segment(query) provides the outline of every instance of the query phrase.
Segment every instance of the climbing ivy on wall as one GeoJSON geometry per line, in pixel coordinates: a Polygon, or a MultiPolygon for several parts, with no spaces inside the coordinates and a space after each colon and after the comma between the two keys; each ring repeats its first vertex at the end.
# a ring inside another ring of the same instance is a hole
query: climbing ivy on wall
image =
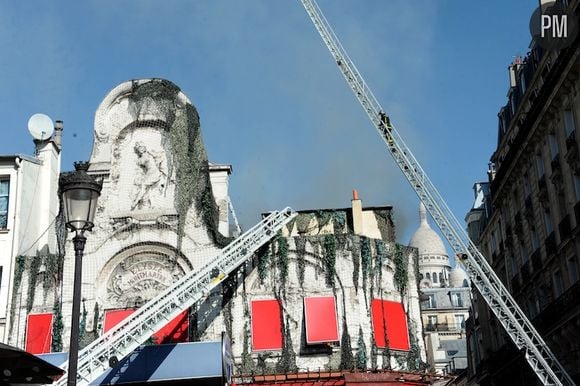
{"type": "Polygon", "coordinates": [[[167,128],[169,132],[170,148],[165,150],[171,153],[175,159],[176,182],[175,205],[179,216],[178,223],[178,250],[180,249],[188,211],[193,206],[201,215],[211,237],[220,246],[224,246],[231,241],[219,232],[219,212],[213,194],[209,177],[209,167],[206,152],[202,141],[199,116],[194,106],[189,103],[182,107],[177,97],[180,91],[177,86],[166,80],[156,79],[143,83],[134,82],[131,95],[138,114],[149,105],[144,102],[150,98],[155,99],[157,105],[165,110],[167,128]]]}
{"type": "Polygon", "coordinates": [[[264,285],[264,281],[267,276],[268,272],[268,267],[270,260],[270,244],[268,243],[260,248],[256,253],[257,255],[257,262],[258,274],[260,279],[260,283],[264,285]]]}
{"type": "Polygon", "coordinates": [[[38,276],[40,266],[42,262],[42,258],[38,253],[37,255],[28,257],[30,264],[28,272],[28,283],[26,303],[27,314],[31,311],[33,306],[36,288],[36,284],[38,276]]]}
{"type": "Polygon", "coordinates": [[[356,291],[358,294],[359,279],[361,259],[360,244],[360,239],[358,238],[352,237],[352,243],[350,249],[352,257],[353,263],[353,283],[356,291]]]}
{"type": "Polygon", "coordinates": [[[14,320],[16,312],[17,304],[17,298],[20,288],[24,270],[25,270],[26,260],[25,256],[20,255],[15,257],[15,263],[14,278],[12,296],[10,310],[10,317],[11,321],[9,329],[9,335],[11,335],[15,324],[14,320]]]}
{"type": "Polygon", "coordinates": [[[365,370],[367,367],[367,363],[366,346],[362,329],[362,327],[359,327],[359,331],[358,346],[356,358],[356,368],[360,370],[365,370]]]}
{"type": "Polygon", "coordinates": [[[352,353],[351,340],[350,336],[348,332],[348,327],[345,315],[343,317],[342,327],[341,346],[341,354],[340,369],[345,370],[352,370],[355,364],[354,362],[354,358],[352,353]]]}
{"type": "Polygon", "coordinates": [[[315,212],[315,216],[317,220],[318,224],[318,231],[320,232],[324,226],[326,226],[331,220],[333,216],[332,217],[332,212],[325,210],[319,210],[315,212]]]}
{"type": "Polygon", "coordinates": [[[255,365],[250,352],[250,348],[251,334],[248,322],[247,321],[244,323],[243,334],[243,345],[241,357],[240,372],[242,374],[249,374],[253,372],[255,365]]]}
{"type": "Polygon", "coordinates": [[[297,230],[299,234],[304,234],[309,230],[309,226],[314,216],[312,213],[301,213],[296,216],[296,224],[297,230]]]}
{"type": "Polygon", "coordinates": [[[63,348],[62,335],[63,330],[64,326],[63,322],[61,301],[56,300],[53,307],[53,311],[54,317],[53,315],[52,334],[52,339],[51,348],[52,352],[61,352],[63,348]]]}
{"type": "Polygon", "coordinates": [[[305,261],[306,247],[306,240],[303,236],[299,236],[294,238],[296,248],[297,262],[296,268],[297,266],[297,275],[300,287],[303,288],[304,284],[305,271],[306,259],[305,261]]]}
{"type": "Polygon", "coordinates": [[[99,306],[97,302],[95,302],[93,310],[93,331],[94,339],[97,339],[99,335],[99,306]]]}
{"type": "Polygon", "coordinates": [[[395,285],[401,296],[404,296],[408,287],[408,257],[406,252],[404,248],[400,245],[396,243],[395,249],[394,260],[395,268],[394,279],[395,285]]]}
{"type": "Polygon", "coordinates": [[[361,261],[363,277],[363,282],[362,284],[364,293],[366,294],[368,282],[369,275],[371,272],[371,267],[372,259],[370,241],[367,237],[361,236],[360,240],[361,250],[361,261]]]}
{"type": "Polygon", "coordinates": [[[326,267],[325,274],[327,286],[334,287],[335,270],[336,260],[336,241],[334,235],[324,235],[324,260],[326,267]]]}
{"type": "MultiPolygon", "coordinates": [[[[296,354],[293,349],[292,338],[290,333],[289,322],[287,316],[285,321],[282,316],[283,346],[280,358],[276,365],[276,371],[280,373],[296,372],[298,368],[296,362],[296,354]]],[[[281,309],[281,315],[283,315],[283,311],[281,309]]]]}
{"type": "Polygon", "coordinates": [[[288,274],[288,263],[289,265],[288,256],[288,243],[287,238],[283,237],[277,237],[277,259],[280,277],[280,282],[283,287],[286,285],[288,274]]]}
{"type": "Polygon", "coordinates": [[[394,242],[395,240],[394,225],[392,217],[392,213],[391,210],[378,210],[374,212],[377,223],[382,240],[389,242],[394,242]]]}
{"type": "Polygon", "coordinates": [[[346,213],[343,211],[336,211],[332,212],[332,217],[333,225],[335,233],[338,233],[343,232],[346,224],[346,213]]]}

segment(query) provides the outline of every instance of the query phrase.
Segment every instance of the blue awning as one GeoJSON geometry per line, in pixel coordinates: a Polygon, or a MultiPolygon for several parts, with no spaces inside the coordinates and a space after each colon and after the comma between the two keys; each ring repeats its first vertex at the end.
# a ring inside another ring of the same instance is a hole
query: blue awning
{"type": "MultiPolygon", "coordinates": [[[[119,361],[118,365],[103,374],[89,385],[96,386],[151,383],[180,383],[186,380],[188,384],[220,385],[224,383],[222,368],[222,342],[198,342],[196,343],[187,343],[141,346],[125,358],[119,361]]],[[[67,360],[67,353],[55,353],[51,354],[38,355],[49,363],[60,365],[67,360]]]]}

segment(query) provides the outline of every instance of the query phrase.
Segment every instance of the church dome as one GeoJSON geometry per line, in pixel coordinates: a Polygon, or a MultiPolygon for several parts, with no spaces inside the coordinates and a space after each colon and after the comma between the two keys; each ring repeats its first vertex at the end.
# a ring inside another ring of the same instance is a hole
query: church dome
{"type": "Polygon", "coordinates": [[[465,287],[468,286],[468,278],[466,272],[462,269],[460,268],[456,265],[454,269],[450,272],[449,277],[449,283],[450,287],[455,288],[465,287]]]}
{"type": "Polygon", "coordinates": [[[409,245],[418,249],[419,256],[426,255],[440,255],[447,256],[446,248],[442,240],[439,236],[430,226],[427,221],[427,216],[425,207],[421,202],[420,207],[420,218],[421,222],[419,227],[410,240],[409,245]]]}

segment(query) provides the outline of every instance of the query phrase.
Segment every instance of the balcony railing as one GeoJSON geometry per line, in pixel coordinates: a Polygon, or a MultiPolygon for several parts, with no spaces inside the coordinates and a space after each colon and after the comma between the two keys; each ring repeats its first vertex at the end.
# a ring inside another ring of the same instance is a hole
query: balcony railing
{"type": "Polygon", "coordinates": [[[424,326],[425,330],[426,331],[431,332],[435,331],[440,332],[447,332],[460,331],[465,330],[465,322],[461,323],[439,323],[435,324],[433,323],[429,323],[424,326]]]}

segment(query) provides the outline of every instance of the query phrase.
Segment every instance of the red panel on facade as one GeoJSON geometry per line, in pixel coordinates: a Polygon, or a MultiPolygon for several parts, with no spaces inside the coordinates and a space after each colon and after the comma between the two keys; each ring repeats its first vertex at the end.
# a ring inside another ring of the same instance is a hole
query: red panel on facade
{"type": "Polygon", "coordinates": [[[374,336],[377,347],[382,348],[386,348],[388,339],[388,345],[390,349],[409,351],[409,338],[406,317],[402,304],[398,302],[377,299],[373,299],[372,304],[372,317],[374,336]]]}
{"type": "Polygon", "coordinates": [[[172,343],[187,342],[188,340],[188,332],[189,324],[188,311],[186,310],[181,313],[156,333],[153,335],[155,343],[158,344],[172,343]]]}
{"type": "MultiPolygon", "coordinates": [[[[189,323],[187,310],[181,313],[175,318],[153,335],[153,339],[156,344],[173,343],[184,342],[188,341],[188,331],[189,323]]],[[[120,310],[109,310],[105,311],[104,324],[104,331],[105,333],[134,312],[135,312],[135,309],[122,309],[120,310]]]]}
{"type": "Polygon", "coordinates": [[[306,297],[304,300],[306,335],[306,339],[307,343],[312,344],[330,342],[336,342],[339,340],[338,335],[338,325],[336,309],[336,304],[334,296],[326,296],[324,297],[306,297]]]}
{"type": "Polygon", "coordinates": [[[282,328],[281,322],[280,307],[278,300],[254,300],[251,304],[251,318],[252,340],[252,346],[254,351],[265,350],[281,350],[283,345],[282,328]]]}
{"type": "Polygon", "coordinates": [[[27,320],[27,324],[25,348],[26,351],[33,354],[39,354],[51,352],[52,324],[53,317],[52,313],[43,313],[41,314],[29,314],[27,320]]]}
{"type": "Polygon", "coordinates": [[[109,310],[105,311],[103,331],[105,333],[109,331],[110,329],[114,327],[120,322],[133,313],[136,309],[117,309],[115,310],[109,310]]]}

